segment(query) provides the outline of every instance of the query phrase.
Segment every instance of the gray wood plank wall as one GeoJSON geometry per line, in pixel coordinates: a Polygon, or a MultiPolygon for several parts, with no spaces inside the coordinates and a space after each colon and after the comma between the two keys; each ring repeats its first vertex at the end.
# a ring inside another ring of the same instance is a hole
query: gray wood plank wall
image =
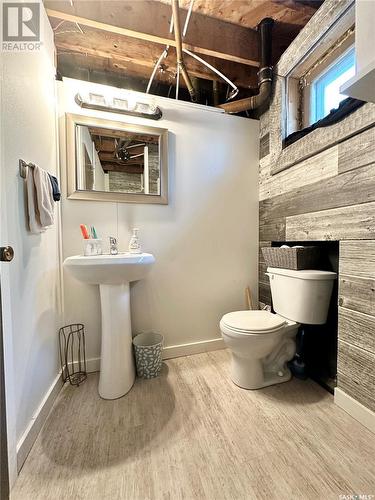
{"type": "MultiPolygon", "coordinates": [[[[272,176],[272,150],[267,156],[269,139],[261,136],[262,154],[260,165],[260,247],[270,245],[272,241],[340,240],[339,271],[339,341],[338,364],[338,387],[371,410],[375,410],[375,197],[375,126],[350,138],[326,151],[272,176]],[[314,172],[320,173],[318,179],[314,172]]],[[[259,255],[259,300],[270,305],[271,297],[263,256],[259,255]]],[[[271,109],[261,117],[261,128],[263,136],[273,132],[272,105],[271,109]]]]}

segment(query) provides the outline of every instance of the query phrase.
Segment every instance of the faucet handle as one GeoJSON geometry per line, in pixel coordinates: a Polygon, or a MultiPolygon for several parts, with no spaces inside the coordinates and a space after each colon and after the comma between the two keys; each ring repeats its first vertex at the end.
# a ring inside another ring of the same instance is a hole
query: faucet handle
{"type": "Polygon", "coordinates": [[[117,255],[118,253],[117,238],[111,236],[109,237],[110,247],[110,254],[113,255],[117,255]]]}

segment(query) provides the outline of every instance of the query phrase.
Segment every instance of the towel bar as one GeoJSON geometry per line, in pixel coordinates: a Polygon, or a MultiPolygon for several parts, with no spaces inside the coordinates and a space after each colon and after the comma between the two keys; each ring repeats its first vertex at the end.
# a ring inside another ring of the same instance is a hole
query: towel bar
{"type": "Polygon", "coordinates": [[[22,178],[26,179],[27,173],[27,168],[32,168],[32,169],[36,166],[32,163],[28,163],[21,159],[19,159],[19,173],[22,178]]]}

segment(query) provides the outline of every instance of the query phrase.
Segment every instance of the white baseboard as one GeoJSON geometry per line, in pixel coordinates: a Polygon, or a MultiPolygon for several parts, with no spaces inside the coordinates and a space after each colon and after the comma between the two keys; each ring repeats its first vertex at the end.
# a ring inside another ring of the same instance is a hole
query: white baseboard
{"type": "Polygon", "coordinates": [[[360,403],[340,389],[335,387],[334,396],[334,402],[345,411],[355,419],[375,434],[375,413],[360,403]]]}
{"type": "Polygon", "coordinates": [[[56,377],[33,416],[27,428],[20,439],[17,444],[17,467],[19,473],[37,437],[50,411],[55,400],[63,385],[63,384],[60,372],[56,377]]]}
{"type": "MultiPolygon", "coordinates": [[[[205,341],[193,342],[195,343],[182,344],[164,347],[163,352],[163,359],[165,360],[189,355],[202,353],[226,348],[223,339],[218,338],[205,341]]],[[[100,370],[100,358],[99,357],[93,358],[87,360],[86,364],[88,373],[96,372],[100,370]]]]}
{"type": "Polygon", "coordinates": [[[86,360],[86,367],[87,373],[91,373],[100,371],[100,357],[95,357],[97,358],[91,358],[86,360]]]}
{"type": "Polygon", "coordinates": [[[218,338],[205,341],[202,341],[191,343],[164,347],[163,352],[163,359],[170,359],[179,357],[207,352],[226,348],[224,342],[222,338],[218,338]]]}

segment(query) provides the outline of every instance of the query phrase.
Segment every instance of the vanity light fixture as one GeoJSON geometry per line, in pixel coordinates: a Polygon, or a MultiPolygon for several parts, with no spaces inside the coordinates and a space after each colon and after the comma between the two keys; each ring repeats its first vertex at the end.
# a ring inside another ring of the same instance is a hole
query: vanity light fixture
{"type": "Polygon", "coordinates": [[[146,103],[138,102],[133,95],[129,95],[127,99],[118,98],[108,99],[102,95],[90,93],[88,94],[87,98],[83,98],[78,92],[75,97],[75,101],[81,108],[92,109],[109,112],[122,114],[144,118],[155,120],[158,120],[162,118],[162,110],[157,106],[146,103]]]}

